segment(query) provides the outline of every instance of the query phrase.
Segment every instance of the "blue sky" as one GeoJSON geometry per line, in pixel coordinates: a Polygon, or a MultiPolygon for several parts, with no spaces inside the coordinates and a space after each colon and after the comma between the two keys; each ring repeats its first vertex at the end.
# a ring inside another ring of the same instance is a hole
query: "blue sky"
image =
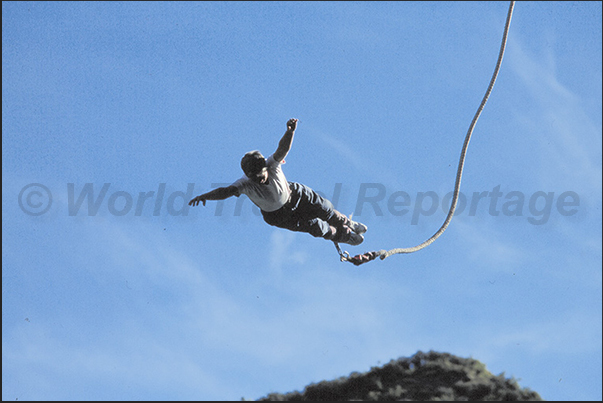
{"type": "Polygon", "coordinates": [[[284,171],[289,180],[301,182],[332,198],[338,209],[369,225],[364,245],[347,248],[352,253],[413,246],[430,237],[445,220],[445,195],[452,190],[462,141],[494,70],[507,10],[508,2],[201,2],[53,3],[2,2],[2,400],[190,399],[209,400],[255,399],[272,392],[299,390],[310,383],[363,371],[417,351],[436,350],[481,360],[493,374],[505,373],[550,400],[601,400],[602,133],[601,2],[520,2],[516,4],[502,70],[470,143],[461,189],[466,201],[444,234],[425,250],[356,267],[340,262],[331,242],[267,226],[246,197],[187,210],[183,200],[240,178],[239,158],[250,149],[273,153],[290,117],[300,121],[284,171]]]}

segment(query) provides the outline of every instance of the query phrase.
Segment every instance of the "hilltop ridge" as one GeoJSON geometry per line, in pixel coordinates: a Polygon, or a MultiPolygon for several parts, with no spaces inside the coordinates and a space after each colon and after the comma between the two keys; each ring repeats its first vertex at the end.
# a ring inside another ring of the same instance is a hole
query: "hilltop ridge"
{"type": "Polygon", "coordinates": [[[475,400],[485,401],[500,400],[515,400],[528,401],[543,400],[539,394],[529,389],[520,387],[514,378],[505,378],[504,373],[496,376],[490,373],[484,364],[472,358],[461,358],[450,354],[431,351],[427,353],[419,352],[409,358],[399,358],[379,367],[374,367],[366,373],[353,372],[349,376],[329,381],[324,381],[306,386],[302,392],[296,391],[284,394],[270,393],[258,401],[291,401],[295,400],[320,401],[371,400],[373,401],[392,400],[475,400]]]}

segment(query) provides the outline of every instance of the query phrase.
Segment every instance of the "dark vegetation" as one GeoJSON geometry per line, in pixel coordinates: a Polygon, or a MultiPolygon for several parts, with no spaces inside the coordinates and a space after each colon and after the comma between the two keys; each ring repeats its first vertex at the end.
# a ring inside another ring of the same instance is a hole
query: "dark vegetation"
{"type": "Polygon", "coordinates": [[[381,367],[374,367],[368,372],[362,374],[355,372],[346,377],[330,381],[324,381],[306,386],[303,392],[295,391],[287,394],[271,393],[259,401],[295,401],[299,400],[316,401],[377,400],[468,400],[473,401],[510,400],[542,400],[538,393],[519,386],[516,380],[505,378],[504,373],[497,376],[492,375],[481,362],[470,358],[460,358],[447,353],[430,352],[425,353],[419,352],[412,357],[393,360],[381,367]]]}

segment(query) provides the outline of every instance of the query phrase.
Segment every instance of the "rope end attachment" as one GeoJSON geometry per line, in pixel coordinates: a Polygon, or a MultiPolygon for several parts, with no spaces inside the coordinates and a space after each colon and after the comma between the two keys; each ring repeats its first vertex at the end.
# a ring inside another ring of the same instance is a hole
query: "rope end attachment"
{"type": "Polygon", "coordinates": [[[342,251],[342,250],[337,242],[333,242],[340,256],[340,262],[349,262],[357,266],[371,261],[379,257],[383,260],[387,255],[387,251],[385,250],[374,251],[352,256],[346,251],[342,251]]]}

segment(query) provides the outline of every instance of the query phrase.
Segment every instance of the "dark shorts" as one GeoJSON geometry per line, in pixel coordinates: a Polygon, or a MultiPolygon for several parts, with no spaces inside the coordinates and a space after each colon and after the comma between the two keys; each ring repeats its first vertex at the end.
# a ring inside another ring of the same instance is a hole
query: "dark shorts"
{"type": "Polygon", "coordinates": [[[328,200],[322,197],[310,188],[302,184],[293,182],[289,182],[291,193],[290,199],[284,206],[277,210],[272,212],[261,211],[265,222],[273,226],[286,229],[293,231],[306,232],[315,237],[329,237],[331,233],[329,222],[333,220],[335,213],[333,204],[328,200]]]}

